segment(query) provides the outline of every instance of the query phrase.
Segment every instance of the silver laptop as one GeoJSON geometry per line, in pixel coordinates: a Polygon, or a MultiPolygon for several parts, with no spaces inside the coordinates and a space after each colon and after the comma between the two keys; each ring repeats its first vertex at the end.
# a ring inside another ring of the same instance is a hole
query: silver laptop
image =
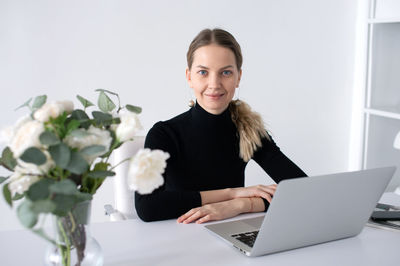
{"type": "Polygon", "coordinates": [[[226,240],[239,250],[248,256],[258,256],[345,238],[354,236],[360,233],[367,222],[377,203],[384,192],[395,171],[396,167],[386,167],[359,171],[286,180],[280,182],[268,210],[264,216],[253,218],[207,225],[205,227],[226,240]]]}

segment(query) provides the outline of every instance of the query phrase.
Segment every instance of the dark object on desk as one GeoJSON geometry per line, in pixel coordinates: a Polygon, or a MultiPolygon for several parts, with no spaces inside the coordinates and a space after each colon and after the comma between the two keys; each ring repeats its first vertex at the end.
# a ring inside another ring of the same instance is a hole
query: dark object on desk
{"type": "Polygon", "coordinates": [[[371,219],[377,221],[383,221],[381,220],[388,221],[400,221],[400,211],[392,211],[386,210],[388,211],[374,211],[371,216],[371,219]]]}

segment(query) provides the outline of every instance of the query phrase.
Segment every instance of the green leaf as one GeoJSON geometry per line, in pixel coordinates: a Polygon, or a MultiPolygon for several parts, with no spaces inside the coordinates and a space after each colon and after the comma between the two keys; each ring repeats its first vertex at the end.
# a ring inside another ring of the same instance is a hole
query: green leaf
{"type": "Polygon", "coordinates": [[[24,194],[21,194],[17,193],[13,196],[12,200],[15,201],[16,201],[23,198],[24,196],[24,194]]]}
{"type": "Polygon", "coordinates": [[[55,204],[55,208],[53,212],[53,214],[57,215],[62,217],[67,215],[70,210],[72,209],[76,202],[75,196],[73,195],[68,195],[56,194],[53,199],[53,203],[55,204]]]}
{"type": "Polygon", "coordinates": [[[113,122],[113,118],[110,114],[98,111],[93,111],[92,114],[97,124],[107,126],[112,124],[113,122]]]}
{"type": "Polygon", "coordinates": [[[92,145],[84,148],[79,152],[83,155],[91,156],[92,155],[101,154],[105,152],[105,146],[99,145],[92,145]]]}
{"type": "Polygon", "coordinates": [[[78,138],[83,138],[91,135],[91,133],[89,133],[86,131],[82,129],[76,129],[72,131],[69,134],[70,136],[78,138]]]}
{"type": "Polygon", "coordinates": [[[115,172],[109,171],[104,171],[101,170],[97,171],[93,171],[88,174],[88,177],[95,178],[104,178],[110,176],[114,176],[115,174],[115,172]]]}
{"type": "Polygon", "coordinates": [[[32,163],[37,165],[41,165],[45,163],[47,159],[45,155],[40,149],[33,147],[26,149],[22,155],[21,154],[20,159],[28,163],[32,163]]]}
{"type": "Polygon", "coordinates": [[[58,166],[64,169],[67,167],[70,162],[71,152],[67,145],[62,142],[58,144],[50,147],[49,146],[49,151],[51,156],[56,164],[58,166]]]}
{"type": "Polygon", "coordinates": [[[71,154],[70,161],[67,167],[65,168],[68,170],[72,173],[79,175],[84,173],[88,169],[89,165],[88,164],[79,152],[73,151],[71,154]]]}
{"type": "Polygon", "coordinates": [[[49,131],[44,131],[39,137],[41,144],[51,146],[55,145],[60,143],[60,141],[58,137],[53,133],[49,131]]]}
{"type": "Polygon", "coordinates": [[[108,90],[102,89],[98,88],[100,89],[96,89],[95,91],[104,92],[106,92],[110,94],[114,95],[118,97],[119,95],[116,93],[108,90]]]}
{"type": "Polygon", "coordinates": [[[68,179],[64,179],[62,180],[54,183],[49,186],[49,189],[50,193],[60,194],[63,195],[74,195],[78,193],[79,192],[75,183],[72,181],[68,179]]]}
{"type": "Polygon", "coordinates": [[[50,199],[46,199],[44,200],[39,200],[35,202],[33,202],[31,208],[33,212],[37,214],[44,213],[49,213],[53,212],[56,208],[56,204],[50,199]]]}
{"type": "Polygon", "coordinates": [[[31,97],[30,99],[20,106],[15,109],[15,111],[23,107],[28,107],[30,110],[30,103],[32,99],[31,97]]]}
{"type": "Polygon", "coordinates": [[[125,106],[127,110],[134,113],[139,114],[142,112],[142,108],[137,106],[127,104],[126,106],[125,106]]]}
{"type": "Polygon", "coordinates": [[[6,201],[9,205],[11,208],[12,206],[12,198],[11,193],[8,186],[10,184],[5,184],[3,187],[3,195],[6,201]]]}
{"type": "Polygon", "coordinates": [[[91,194],[87,193],[79,192],[79,193],[74,196],[76,196],[75,199],[77,203],[89,200],[93,200],[91,199],[93,198],[91,194]]]}
{"type": "Polygon", "coordinates": [[[77,120],[73,119],[70,121],[69,122],[67,126],[67,132],[70,132],[76,129],[80,126],[80,122],[77,120]]]}
{"type": "Polygon", "coordinates": [[[32,203],[26,200],[20,204],[17,209],[17,214],[19,219],[24,226],[28,228],[32,228],[37,222],[38,220],[38,216],[32,209],[32,203]]]}
{"type": "Polygon", "coordinates": [[[46,95],[43,95],[35,97],[34,101],[32,105],[32,109],[34,110],[38,109],[44,105],[47,99],[47,96],[46,95]]]}
{"type": "Polygon", "coordinates": [[[98,105],[100,110],[106,113],[111,111],[116,108],[116,106],[113,102],[104,92],[105,91],[101,91],[98,100],[98,105]]]}
{"type": "Polygon", "coordinates": [[[77,99],[80,101],[84,108],[91,107],[89,106],[93,106],[95,105],[88,100],[79,95],[77,95],[77,99]]]}
{"type": "Polygon", "coordinates": [[[77,109],[71,113],[71,118],[72,118],[79,121],[81,126],[82,127],[86,129],[90,126],[90,119],[86,113],[83,110],[77,109]]]}
{"type": "Polygon", "coordinates": [[[55,183],[55,181],[48,179],[41,179],[30,186],[26,194],[29,199],[33,202],[40,200],[43,200],[49,197],[50,193],[50,186],[55,183]]]}
{"type": "Polygon", "coordinates": [[[0,175],[0,184],[4,182],[4,181],[8,179],[8,177],[1,177],[0,175]]]}
{"type": "Polygon", "coordinates": [[[8,147],[7,147],[3,150],[1,160],[1,164],[6,168],[12,172],[17,164],[17,162],[13,156],[13,154],[10,148],[8,147]]]}

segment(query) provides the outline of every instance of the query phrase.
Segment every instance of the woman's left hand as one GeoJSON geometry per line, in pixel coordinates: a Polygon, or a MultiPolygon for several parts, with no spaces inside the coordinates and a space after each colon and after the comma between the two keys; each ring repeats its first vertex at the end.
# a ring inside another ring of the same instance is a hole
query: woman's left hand
{"type": "Polygon", "coordinates": [[[196,222],[198,224],[214,220],[220,220],[230,218],[238,215],[243,212],[246,206],[246,202],[250,199],[242,198],[239,198],[226,201],[208,204],[204,205],[204,206],[192,209],[185,214],[181,216],[177,219],[177,222],[187,224],[192,222],[196,222]]]}

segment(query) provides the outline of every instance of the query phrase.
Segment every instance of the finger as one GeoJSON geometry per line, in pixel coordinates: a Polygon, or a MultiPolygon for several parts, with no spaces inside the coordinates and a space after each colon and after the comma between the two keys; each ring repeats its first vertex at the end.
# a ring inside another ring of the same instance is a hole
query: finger
{"type": "Polygon", "coordinates": [[[199,208],[195,208],[193,209],[192,209],[178,218],[177,221],[179,223],[183,222],[185,220],[196,212],[199,208]]]}
{"type": "Polygon", "coordinates": [[[270,204],[272,200],[272,198],[269,194],[266,198],[266,199],[270,204]]]}
{"type": "Polygon", "coordinates": [[[187,224],[197,220],[203,217],[205,215],[200,211],[202,210],[199,210],[192,215],[183,221],[184,224],[187,224]]]}
{"type": "Polygon", "coordinates": [[[196,221],[196,224],[201,224],[205,222],[207,222],[211,220],[211,215],[209,214],[205,216],[196,221]]]}

